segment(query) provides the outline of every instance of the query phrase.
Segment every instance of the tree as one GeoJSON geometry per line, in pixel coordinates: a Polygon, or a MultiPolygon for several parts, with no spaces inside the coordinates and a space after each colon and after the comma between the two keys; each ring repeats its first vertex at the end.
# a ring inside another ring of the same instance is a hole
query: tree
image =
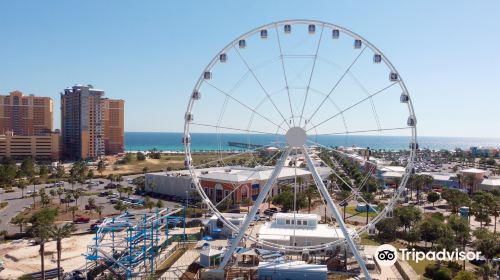
{"type": "Polygon", "coordinates": [[[115,204],[114,209],[119,211],[121,213],[125,210],[127,209],[127,205],[123,204],[124,203],[120,200],[115,204]]]}
{"type": "MultiPolygon", "coordinates": [[[[316,187],[317,186],[311,185],[305,189],[304,194],[307,200],[308,209],[308,213],[310,213],[311,210],[312,200],[318,197],[318,191],[316,187]]],[[[300,176],[299,178],[301,178],[300,176]]]]}
{"type": "Polygon", "coordinates": [[[59,163],[56,168],[56,176],[58,179],[62,179],[65,175],[65,169],[63,165],[59,163]]]}
{"type": "Polygon", "coordinates": [[[72,197],[73,196],[69,193],[66,193],[65,195],[66,211],[67,213],[69,205],[69,204],[72,197]]]}
{"type": "Polygon", "coordinates": [[[154,203],[147,195],[144,200],[144,207],[149,209],[151,213],[153,207],[154,207],[155,204],[154,203]]]}
{"type": "Polygon", "coordinates": [[[48,169],[47,165],[41,165],[39,168],[39,175],[40,177],[45,178],[47,177],[49,173],[49,169],[48,169]]]}
{"type": "Polygon", "coordinates": [[[476,238],[472,243],[472,245],[476,250],[481,252],[486,259],[490,260],[497,255],[500,254],[500,235],[492,233],[488,230],[484,229],[478,229],[474,233],[474,237],[476,238]]]}
{"type": "Polygon", "coordinates": [[[22,193],[21,197],[24,198],[24,191],[26,188],[28,184],[27,184],[26,180],[22,179],[19,179],[17,183],[17,186],[20,190],[21,188],[22,193]]]}
{"type": "Polygon", "coordinates": [[[101,159],[98,163],[97,167],[97,171],[100,173],[101,177],[103,172],[104,172],[105,168],[105,164],[101,159]]]}
{"type": "Polygon", "coordinates": [[[70,209],[68,210],[70,210],[72,214],[72,218],[73,220],[75,219],[75,215],[76,213],[79,209],[79,207],[77,206],[72,206],[68,208],[70,209]]]}
{"type": "Polygon", "coordinates": [[[75,205],[78,205],[78,200],[81,196],[81,194],[82,194],[80,190],[77,190],[73,192],[73,197],[75,200],[75,205]]]}
{"type": "Polygon", "coordinates": [[[87,204],[88,204],[90,213],[91,215],[93,208],[94,210],[96,206],[95,202],[95,198],[91,197],[89,198],[88,199],[87,204]]]}
{"type": "Polygon", "coordinates": [[[408,229],[411,229],[412,225],[420,221],[422,217],[421,210],[413,205],[408,205],[410,206],[403,206],[395,209],[395,217],[399,219],[399,224],[405,228],[405,232],[408,232],[408,229]]]}
{"type": "Polygon", "coordinates": [[[156,208],[163,208],[164,206],[163,201],[161,200],[157,200],[156,205],[155,204],[156,208]]]}
{"type": "Polygon", "coordinates": [[[245,197],[247,198],[243,199],[242,204],[247,207],[247,213],[251,212],[250,211],[250,207],[253,203],[252,199],[249,197],[245,197]]]}
{"type": "Polygon", "coordinates": [[[28,177],[33,177],[35,174],[35,164],[34,160],[30,157],[26,157],[22,162],[20,167],[22,175],[28,177]]]}
{"type": "Polygon", "coordinates": [[[36,191],[33,191],[30,196],[33,198],[33,206],[35,209],[36,204],[35,206],[36,200],[36,196],[37,198],[38,194],[36,191]]]}
{"type": "Polygon", "coordinates": [[[443,229],[444,224],[440,221],[436,219],[431,218],[427,218],[420,224],[420,228],[422,233],[423,240],[427,242],[431,242],[431,247],[433,246],[436,241],[444,235],[444,227],[443,229]]]}
{"type": "Polygon", "coordinates": [[[59,199],[59,203],[61,204],[61,197],[64,193],[64,189],[60,187],[56,189],[58,190],[56,191],[59,199]]]}
{"type": "Polygon", "coordinates": [[[23,232],[23,228],[28,222],[27,218],[20,214],[18,214],[13,218],[11,219],[11,223],[15,225],[19,226],[19,232],[21,233],[23,232]]]}
{"type": "Polygon", "coordinates": [[[297,210],[306,206],[306,201],[305,197],[303,193],[297,193],[296,196],[296,201],[294,198],[294,194],[293,192],[289,190],[284,190],[286,191],[283,191],[272,199],[273,203],[281,205],[284,212],[288,212],[290,210],[297,209],[297,210]],[[295,200],[296,204],[294,206],[294,202],[295,200]]]}
{"type": "Polygon", "coordinates": [[[146,160],[146,156],[141,152],[138,152],[136,155],[137,161],[142,161],[146,160]]]}
{"type": "Polygon", "coordinates": [[[127,194],[127,198],[130,198],[130,196],[133,192],[133,188],[130,186],[125,188],[125,193],[127,194]]]}
{"type": "Polygon", "coordinates": [[[427,196],[427,200],[430,204],[431,202],[433,207],[434,207],[434,203],[438,201],[440,198],[440,197],[439,193],[435,192],[430,192],[427,196]]]}
{"type": "Polygon", "coordinates": [[[104,207],[100,205],[99,205],[95,207],[95,211],[98,213],[99,217],[100,220],[102,216],[102,212],[104,208],[104,207]]]}
{"type": "Polygon", "coordinates": [[[148,173],[150,169],[146,166],[147,167],[143,167],[142,171],[144,175],[145,174],[148,173]]]}
{"type": "Polygon", "coordinates": [[[458,208],[464,206],[469,205],[470,201],[468,195],[456,189],[446,189],[442,191],[441,197],[446,200],[448,204],[451,208],[451,212],[453,213],[457,213],[458,212],[458,208]]]}
{"type": "Polygon", "coordinates": [[[399,219],[398,219],[394,217],[392,218],[387,218],[382,220],[378,223],[375,226],[378,231],[378,235],[380,239],[392,241],[396,239],[396,234],[397,230],[400,226],[400,224],[399,219]]]}
{"type": "MultiPolygon", "coordinates": [[[[65,238],[70,236],[76,229],[74,225],[70,223],[68,223],[61,226],[56,226],[54,225],[51,229],[51,236],[55,241],[56,239],[57,259],[57,270],[60,271],[61,266],[60,266],[62,247],[61,241],[65,238]]],[[[58,273],[58,279],[61,280],[61,274],[58,273]]]]}
{"type": "Polygon", "coordinates": [[[29,220],[32,225],[30,229],[30,233],[35,239],[39,244],[40,248],[39,252],[41,259],[41,279],[45,279],[45,265],[44,261],[45,249],[45,243],[51,236],[51,229],[56,217],[58,212],[57,209],[48,208],[44,208],[35,213],[29,220]]]}
{"type": "Polygon", "coordinates": [[[473,273],[469,271],[463,270],[461,271],[459,271],[453,279],[454,280],[472,280],[476,279],[473,273]]]}
{"type": "Polygon", "coordinates": [[[94,176],[94,171],[91,169],[90,169],[87,174],[87,179],[89,179],[92,183],[92,179],[96,176],[94,176]]]}

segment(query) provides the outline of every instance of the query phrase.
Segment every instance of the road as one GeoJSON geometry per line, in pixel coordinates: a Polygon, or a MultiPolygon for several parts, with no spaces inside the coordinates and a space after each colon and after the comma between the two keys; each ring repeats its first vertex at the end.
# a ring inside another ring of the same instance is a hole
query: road
{"type": "MultiPolygon", "coordinates": [[[[9,234],[15,233],[19,231],[19,227],[10,223],[10,220],[27,207],[31,207],[33,203],[33,198],[29,197],[22,198],[22,193],[20,189],[15,188],[14,192],[2,194],[2,201],[8,201],[8,206],[0,211],[0,228],[7,230],[9,234]]],[[[114,206],[106,197],[92,196],[95,200],[97,205],[102,205],[104,208],[102,213],[115,213],[114,206]]],[[[93,182],[103,182],[96,186],[92,187],[90,191],[93,192],[97,192],[104,191],[104,186],[108,184],[110,181],[106,179],[94,179],[93,182]]],[[[47,194],[50,190],[51,184],[44,184],[35,186],[31,185],[24,190],[25,197],[27,191],[39,190],[45,187],[47,194]]],[[[131,175],[129,176],[124,176],[124,181],[119,183],[125,187],[134,186],[126,181],[142,175],[131,175]]],[[[89,196],[83,196],[78,199],[78,205],[82,208],[87,204],[89,196]]],[[[180,204],[178,202],[164,201],[164,207],[173,208],[180,204]]],[[[85,224],[80,224],[76,225],[78,231],[86,231],[89,227],[89,223],[85,224]]],[[[85,188],[87,191],[87,187],[76,182],[73,187],[76,189],[79,188],[85,188]]],[[[71,184],[66,182],[62,188],[72,189],[71,184]]],[[[147,210],[130,210],[135,213],[150,211],[146,209],[147,210]]],[[[132,193],[131,198],[140,198],[140,196],[134,195],[132,193]]],[[[158,199],[151,199],[155,202],[158,199]]],[[[70,205],[75,205],[73,201],[70,205]]],[[[65,208],[64,204],[60,207],[65,208]]],[[[37,197],[37,201],[39,201],[39,197],[37,197]]],[[[111,191],[116,192],[116,189],[111,191]]],[[[126,193],[121,195],[126,196],[126,193]]]]}

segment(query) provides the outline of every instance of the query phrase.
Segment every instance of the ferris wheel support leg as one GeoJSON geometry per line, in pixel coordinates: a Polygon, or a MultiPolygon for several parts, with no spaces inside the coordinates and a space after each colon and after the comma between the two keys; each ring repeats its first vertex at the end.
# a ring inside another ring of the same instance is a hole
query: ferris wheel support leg
{"type": "Polygon", "coordinates": [[[292,149],[288,148],[283,152],[279,161],[276,165],[269,179],[266,183],[263,188],[260,192],[254,204],[240,228],[237,237],[233,240],[231,245],[229,249],[225,254],[224,258],[219,266],[219,270],[222,270],[227,264],[239,243],[245,234],[251,222],[253,221],[258,209],[266,197],[272,186],[273,186],[277,179],[291,150],[292,149]]]}
{"type": "Polygon", "coordinates": [[[346,226],[343,220],[328,191],[316,169],[315,169],[313,161],[310,157],[306,146],[302,147],[302,151],[307,162],[309,169],[312,174],[318,188],[322,195],[325,199],[330,210],[333,214],[346,240],[348,245],[361,268],[365,276],[365,280],[370,280],[372,279],[366,266],[364,261],[361,256],[353,240],[349,234],[347,230],[346,226]]]}

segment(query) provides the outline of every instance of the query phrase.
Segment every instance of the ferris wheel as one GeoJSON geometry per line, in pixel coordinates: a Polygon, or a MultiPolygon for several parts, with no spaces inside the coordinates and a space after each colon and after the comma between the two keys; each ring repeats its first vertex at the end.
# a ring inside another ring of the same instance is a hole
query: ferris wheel
{"type": "Polygon", "coordinates": [[[313,20],[287,20],[263,25],[236,38],[219,51],[202,72],[190,96],[185,118],[183,143],[185,147],[185,163],[193,179],[193,184],[207,207],[229,228],[238,233],[221,265],[222,269],[242,238],[263,246],[286,252],[296,252],[325,250],[346,242],[368,278],[368,273],[353,239],[365,232],[373,230],[376,223],[389,216],[402,193],[413,169],[413,163],[418,146],[416,136],[416,118],[410,96],[400,74],[384,54],[370,42],[352,31],[330,23],[313,20]],[[292,169],[293,176],[286,181],[294,195],[293,214],[302,212],[295,199],[304,191],[296,170],[310,171],[311,183],[317,187],[319,199],[329,211],[336,225],[342,232],[344,237],[328,243],[298,246],[294,244],[284,245],[260,239],[247,231],[261,204],[272,201],[273,189],[280,184],[280,174],[286,169],[292,169]],[[393,142],[406,142],[399,165],[405,165],[397,185],[383,209],[375,210],[363,226],[347,226],[339,211],[339,206],[352,201],[367,202],[363,195],[365,184],[373,178],[380,159],[360,156],[352,152],[352,146],[363,147],[369,152],[384,149],[400,150],[393,142]],[[244,189],[245,194],[254,202],[244,222],[237,226],[220,213],[225,201],[242,198],[240,187],[247,188],[244,183],[253,180],[252,173],[235,184],[232,190],[214,194],[201,183],[199,169],[213,166],[250,166],[257,172],[264,169],[270,172],[255,193],[253,189],[244,189]],[[361,171],[362,177],[355,180],[343,173],[342,164],[345,160],[365,162],[361,171]],[[210,150],[215,157],[198,161],[195,153],[210,150]],[[351,193],[341,199],[333,195],[340,185],[351,193]],[[322,170],[329,167],[331,174],[326,180],[322,170]],[[328,163],[319,155],[321,151],[330,158],[328,163]]]}

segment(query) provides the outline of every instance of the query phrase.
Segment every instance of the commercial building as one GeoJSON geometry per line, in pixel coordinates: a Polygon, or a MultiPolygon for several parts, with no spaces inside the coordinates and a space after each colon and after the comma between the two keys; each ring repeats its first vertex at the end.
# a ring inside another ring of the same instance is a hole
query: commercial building
{"type": "Polygon", "coordinates": [[[0,134],[5,134],[11,130],[15,135],[24,136],[44,135],[52,133],[53,128],[53,100],[48,97],[40,97],[32,95],[23,95],[23,93],[19,91],[14,91],[7,95],[0,95],[0,134]]]}
{"type": "MultiPolygon", "coordinates": [[[[331,226],[327,224],[319,224],[320,217],[316,214],[288,213],[276,213],[271,222],[267,222],[262,226],[260,227],[258,236],[259,240],[266,241],[276,244],[287,246],[311,246],[329,243],[339,239],[344,239],[344,235],[340,229],[331,226]]],[[[353,233],[354,229],[348,229],[350,235],[353,233]]]]}
{"type": "Polygon", "coordinates": [[[15,135],[11,130],[3,135],[0,135],[0,158],[5,157],[9,157],[15,159],[20,159],[26,157],[32,157],[37,159],[58,160],[60,157],[60,145],[59,140],[60,136],[58,132],[48,133],[46,135],[34,136],[25,136],[15,135]]]}
{"type": "MultiPolygon", "coordinates": [[[[231,193],[231,200],[237,203],[249,197],[255,200],[266,182],[270,178],[273,168],[265,166],[251,168],[239,167],[220,167],[200,169],[196,170],[197,176],[205,192],[213,202],[219,202],[231,193]]],[[[145,187],[146,191],[160,194],[187,198],[187,195],[192,195],[196,190],[192,182],[190,174],[188,170],[179,171],[148,173],[145,177],[145,187]]],[[[295,171],[297,176],[302,178],[302,184],[298,188],[299,191],[303,191],[312,181],[311,173],[305,169],[288,167],[284,167],[278,177],[277,182],[270,192],[271,196],[277,195],[281,190],[279,186],[291,184],[295,182],[295,171]]]]}
{"type": "Polygon", "coordinates": [[[65,89],[61,96],[61,127],[63,151],[63,157],[70,159],[95,159],[106,154],[123,153],[123,137],[124,133],[123,108],[124,100],[119,100],[105,99],[103,90],[94,89],[92,86],[77,85],[70,88],[65,89]]]}
{"type": "Polygon", "coordinates": [[[485,191],[500,190],[500,177],[496,177],[492,178],[484,179],[479,186],[479,190],[485,191]]]}

